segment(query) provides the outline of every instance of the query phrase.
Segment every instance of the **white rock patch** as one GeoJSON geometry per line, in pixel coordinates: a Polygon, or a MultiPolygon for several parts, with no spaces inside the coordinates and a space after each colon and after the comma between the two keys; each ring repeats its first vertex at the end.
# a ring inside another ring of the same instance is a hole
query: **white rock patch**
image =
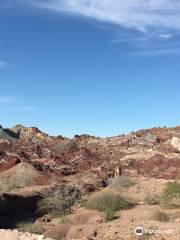
{"type": "Polygon", "coordinates": [[[173,137],[171,141],[171,144],[172,146],[180,151],[180,138],[176,137],[173,137]]]}

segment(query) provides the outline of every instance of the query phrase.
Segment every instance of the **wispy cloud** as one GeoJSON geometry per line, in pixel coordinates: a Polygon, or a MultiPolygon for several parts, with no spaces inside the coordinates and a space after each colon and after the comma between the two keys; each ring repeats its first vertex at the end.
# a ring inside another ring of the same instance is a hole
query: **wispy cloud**
{"type": "Polygon", "coordinates": [[[180,48],[180,45],[170,49],[169,42],[175,38],[180,36],[180,0],[14,0],[10,2],[16,1],[27,4],[27,3],[40,8],[73,16],[79,16],[96,20],[100,22],[109,23],[114,26],[116,26],[116,35],[110,43],[117,44],[125,41],[133,45],[140,50],[140,52],[146,48],[152,47],[152,45],[156,45],[156,49],[154,49],[154,54],[157,49],[157,54],[177,54],[176,48],[180,48]],[[161,41],[163,41],[163,46],[161,41]]]}
{"type": "Polygon", "coordinates": [[[91,18],[98,20],[112,23],[120,25],[124,27],[135,29],[143,32],[147,32],[157,28],[162,30],[165,29],[171,31],[180,31],[180,0],[118,0],[120,1],[114,0],[55,0],[29,0],[37,6],[53,10],[70,14],[83,16],[91,18]]]}
{"type": "Polygon", "coordinates": [[[0,96],[0,104],[5,104],[14,103],[16,100],[14,97],[8,96],[0,96]]]}

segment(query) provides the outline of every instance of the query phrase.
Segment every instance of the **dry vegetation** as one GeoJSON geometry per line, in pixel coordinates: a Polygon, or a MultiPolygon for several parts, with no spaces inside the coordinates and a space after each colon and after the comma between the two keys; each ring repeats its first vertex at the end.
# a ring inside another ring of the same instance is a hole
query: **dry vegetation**
{"type": "Polygon", "coordinates": [[[115,219],[115,213],[120,210],[128,209],[134,206],[135,204],[135,203],[124,197],[120,196],[120,195],[105,191],[101,191],[103,192],[99,192],[93,195],[86,201],[83,204],[86,208],[99,211],[105,213],[105,219],[109,221],[115,219]]]}
{"type": "Polygon", "coordinates": [[[170,208],[180,208],[180,183],[179,183],[175,181],[176,182],[169,182],[166,187],[166,188],[163,193],[162,196],[162,203],[165,207],[170,208]]]}

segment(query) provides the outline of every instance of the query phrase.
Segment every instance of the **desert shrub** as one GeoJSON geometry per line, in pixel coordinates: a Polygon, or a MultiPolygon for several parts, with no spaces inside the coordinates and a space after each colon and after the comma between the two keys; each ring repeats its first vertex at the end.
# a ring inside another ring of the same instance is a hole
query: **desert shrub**
{"type": "Polygon", "coordinates": [[[87,208],[96,210],[102,212],[110,211],[115,212],[122,209],[128,209],[134,205],[134,204],[132,201],[128,200],[125,198],[116,194],[103,192],[98,192],[100,193],[97,193],[88,199],[87,202],[84,203],[84,206],[87,208]]]}
{"type": "Polygon", "coordinates": [[[160,204],[160,197],[157,195],[147,195],[144,200],[145,203],[149,205],[156,205],[160,204]]]}
{"type": "Polygon", "coordinates": [[[165,213],[161,211],[155,211],[153,215],[153,219],[157,221],[164,222],[169,222],[170,219],[168,215],[165,213]]]}
{"type": "Polygon", "coordinates": [[[17,229],[21,232],[28,232],[34,234],[41,234],[43,233],[43,229],[42,224],[38,224],[29,222],[20,222],[22,223],[18,223],[16,226],[17,229]]]}
{"type": "Polygon", "coordinates": [[[130,178],[126,176],[121,176],[117,178],[111,179],[110,183],[110,187],[117,189],[117,190],[123,188],[127,188],[131,187],[135,185],[135,182],[130,178]]]}
{"type": "Polygon", "coordinates": [[[49,213],[52,215],[61,215],[72,206],[80,199],[81,194],[79,190],[75,187],[71,186],[73,187],[68,186],[70,187],[55,189],[50,196],[46,197],[39,201],[37,209],[38,209],[37,211],[42,214],[46,214],[49,213]]]}
{"type": "Polygon", "coordinates": [[[180,183],[179,183],[175,181],[176,182],[169,182],[166,187],[162,195],[162,196],[161,200],[163,205],[168,208],[180,208],[180,183]]]}
{"type": "Polygon", "coordinates": [[[105,219],[106,221],[110,221],[115,219],[115,211],[111,209],[107,209],[107,211],[106,209],[104,215],[105,213],[105,219]]]}
{"type": "Polygon", "coordinates": [[[88,200],[84,201],[83,200],[82,206],[87,207],[85,208],[96,210],[102,212],[104,212],[105,220],[108,221],[115,219],[115,215],[116,211],[123,209],[128,209],[135,205],[136,204],[132,201],[116,194],[104,192],[99,192],[89,198],[88,200]]]}

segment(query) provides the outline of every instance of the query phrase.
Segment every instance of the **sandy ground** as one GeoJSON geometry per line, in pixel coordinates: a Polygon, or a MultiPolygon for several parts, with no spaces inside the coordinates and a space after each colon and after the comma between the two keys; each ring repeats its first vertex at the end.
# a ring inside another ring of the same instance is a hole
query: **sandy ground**
{"type": "MultiPolygon", "coordinates": [[[[127,210],[122,210],[117,213],[117,219],[109,222],[105,222],[103,214],[96,211],[88,210],[84,208],[77,208],[76,213],[67,217],[65,222],[58,228],[56,227],[50,231],[57,231],[57,232],[61,229],[66,229],[66,237],[61,239],[70,240],[142,240],[180,240],[180,209],[174,209],[168,210],[159,205],[148,205],[144,203],[144,199],[147,195],[152,194],[160,194],[168,181],[167,180],[144,178],[136,179],[137,184],[129,189],[125,189],[120,193],[126,196],[130,197],[134,199],[138,202],[137,206],[131,209],[127,210]],[[161,222],[154,219],[153,214],[157,211],[161,211],[167,214],[170,218],[169,222],[161,222]],[[149,234],[145,234],[141,237],[137,237],[134,230],[138,227],[142,227],[146,231],[156,231],[156,233],[149,234]],[[157,234],[157,230],[162,231],[157,234]]],[[[116,191],[111,189],[107,188],[103,191],[116,191]]],[[[53,225],[56,225],[55,221],[53,225]]]]}
{"type": "Polygon", "coordinates": [[[86,240],[91,239],[102,240],[126,240],[147,239],[170,240],[180,240],[180,211],[174,210],[166,210],[159,206],[139,205],[132,209],[128,210],[119,211],[117,214],[118,219],[107,223],[105,223],[101,214],[97,212],[84,209],[80,209],[77,213],[73,223],[66,237],[67,240],[86,240]],[[163,230],[168,231],[168,233],[154,234],[149,235],[149,239],[147,234],[140,238],[136,238],[135,230],[137,227],[141,227],[147,230],[163,230]],[[170,222],[166,223],[153,220],[153,211],[162,211],[168,214],[171,218],[170,222]]]}
{"type": "MultiPolygon", "coordinates": [[[[88,210],[79,206],[74,209],[74,213],[65,217],[61,222],[59,218],[55,218],[48,222],[45,229],[44,236],[52,238],[55,236],[57,240],[180,240],[180,209],[167,209],[159,205],[149,205],[144,202],[144,198],[148,195],[159,195],[166,186],[167,180],[159,179],[154,179],[141,177],[134,179],[135,185],[129,188],[119,189],[113,189],[109,187],[105,188],[103,191],[113,192],[133,199],[137,201],[137,206],[128,210],[122,210],[116,213],[117,218],[114,220],[109,222],[105,222],[103,214],[96,211],[88,210]],[[161,222],[154,219],[154,213],[158,211],[165,213],[169,216],[169,222],[161,222]],[[146,231],[154,231],[154,233],[144,234],[140,237],[136,236],[135,231],[136,227],[142,227],[146,231]]],[[[20,233],[16,231],[12,231],[0,230],[0,240],[45,240],[43,236],[26,233],[20,233]]],[[[38,222],[43,224],[39,218],[38,222]]]]}
{"type": "Polygon", "coordinates": [[[28,233],[21,233],[16,230],[2,230],[4,229],[0,230],[0,240],[53,240],[49,238],[45,238],[45,237],[41,235],[37,235],[28,233]]]}

